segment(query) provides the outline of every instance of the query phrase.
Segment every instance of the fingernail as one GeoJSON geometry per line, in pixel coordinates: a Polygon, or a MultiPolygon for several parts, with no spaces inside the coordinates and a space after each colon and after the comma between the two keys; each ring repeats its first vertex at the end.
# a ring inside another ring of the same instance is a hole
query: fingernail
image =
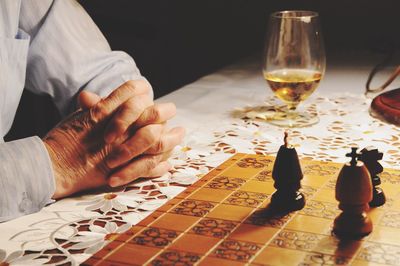
{"type": "Polygon", "coordinates": [[[111,177],[109,181],[109,185],[112,187],[116,187],[119,186],[120,182],[120,177],[111,177]]]}

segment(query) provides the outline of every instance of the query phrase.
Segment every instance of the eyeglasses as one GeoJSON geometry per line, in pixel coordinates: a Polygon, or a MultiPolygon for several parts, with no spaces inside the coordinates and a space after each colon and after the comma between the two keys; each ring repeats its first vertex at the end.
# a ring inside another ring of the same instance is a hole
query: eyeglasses
{"type": "Polygon", "coordinates": [[[400,65],[396,67],[387,80],[380,86],[375,88],[371,88],[371,83],[376,74],[380,71],[385,68],[385,67],[389,62],[393,55],[393,53],[390,53],[383,61],[375,66],[370,73],[366,84],[366,89],[365,94],[367,98],[370,98],[372,93],[373,94],[383,91],[396,79],[396,77],[400,75],[400,65]]]}

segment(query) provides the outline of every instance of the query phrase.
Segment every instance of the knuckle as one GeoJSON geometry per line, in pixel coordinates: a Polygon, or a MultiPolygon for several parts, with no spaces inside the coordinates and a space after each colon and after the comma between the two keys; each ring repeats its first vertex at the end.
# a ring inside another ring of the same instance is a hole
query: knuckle
{"type": "Polygon", "coordinates": [[[150,84],[147,80],[143,79],[138,79],[134,80],[130,80],[124,83],[124,86],[127,87],[128,90],[132,90],[133,93],[137,95],[138,94],[148,94],[151,90],[152,89],[150,84]]]}
{"type": "Polygon", "coordinates": [[[128,86],[131,87],[135,87],[136,85],[136,81],[134,80],[129,80],[125,82],[124,85],[128,87],[128,86]]]}
{"type": "Polygon", "coordinates": [[[154,146],[155,152],[159,153],[163,151],[166,145],[165,145],[164,141],[161,140],[157,141],[155,147],[154,146]]]}
{"type": "Polygon", "coordinates": [[[138,80],[138,81],[143,84],[143,88],[145,89],[145,92],[149,92],[151,90],[151,86],[149,82],[148,81],[144,79],[142,79],[138,80]]]}
{"type": "Polygon", "coordinates": [[[148,145],[152,145],[158,141],[159,139],[159,133],[156,127],[152,126],[148,126],[139,130],[141,134],[141,136],[148,145]]]}
{"type": "Polygon", "coordinates": [[[137,97],[132,98],[128,101],[126,102],[124,107],[129,110],[134,112],[137,113],[137,112],[142,113],[145,108],[143,101],[141,101],[139,96],[135,96],[137,97]]]}
{"type": "Polygon", "coordinates": [[[90,109],[90,113],[92,118],[95,122],[97,122],[108,115],[107,109],[106,108],[103,102],[104,101],[100,101],[100,102],[96,104],[93,108],[90,109]]]}
{"type": "Polygon", "coordinates": [[[124,86],[125,90],[127,90],[129,92],[133,94],[135,93],[137,89],[137,85],[135,81],[131,80],[130,80],[126,82],[125,82],[124,86]]]}
{"type": "Polygon", "coordinates": [[[125,158],[129,158],[129,160],[132,156],[132,150],[126,145],[122,145],[122,146],[118,148],[118,150],[117,154],[121,155],[121,157],[125,158]]]}
{"type": "Polygon", "coordinates": [[[155,156],[151,156],[147,158],[145,162],[145,167],[147,172],[151,171],[153,169],[157,166],[158,162],[158,157],[155,156]]]}
{"type": "Polygon", "coordinates": [[[113,122],[112,128],[116,130],[117,132],[121,133],[126,131],[130,124],[125,120],[123,119],[117,118],[119,119],[115,119],[114,124],[113,122]]]}
{"type": "Polygon", "coordinates": [[[153,121],[159,121],[161,117],[161,111],[157,106],[153,106],[149,108],[148,120],[153,121]]]}
{"type": "Polygon", "coordinates": [[[98,123],[98,119],[96,119],[95,112],[94,113],[94,108],[90,108],[92,109],[89,109],[88,114],[89,112],[88,117],[88,122],[90,125],[94,125],[94,124],[98,123]]]}
{"type": "Polygon", "coordinates": [[[125,102],[121,108],[121,116],[125,119],[130,119],[132,123],[135,122],[138,118],[143,112],[145,108],[144,104],[139,100],[136,98],[138,97],[134,97],[125,102]]]}

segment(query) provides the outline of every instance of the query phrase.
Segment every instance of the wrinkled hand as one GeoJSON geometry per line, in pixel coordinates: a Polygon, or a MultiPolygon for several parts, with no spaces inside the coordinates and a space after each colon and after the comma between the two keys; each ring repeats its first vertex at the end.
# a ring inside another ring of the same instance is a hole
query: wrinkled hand
{"type": "Polygon", "coordinates": [[[169,170],[170,166],[166,161],[172,149],[183,139],[184,129],[179,127],[168,130],[165,125],[166,121],[174,116],[176,111],[174,105],[170,103],[162,104],[154,104],[148,95],[149,85],[144,81],[139,80],[126,82],[104,99],[92,93],[82,92],[79,98],[82,108],[70,116],[48,133],[44,140],[52,162],[56,181],[56,191],[53,198],[61,198],[79,191],[106,185],[119,186],[130,182],[140,177],[149,177],[160,176],[169,170]]]}

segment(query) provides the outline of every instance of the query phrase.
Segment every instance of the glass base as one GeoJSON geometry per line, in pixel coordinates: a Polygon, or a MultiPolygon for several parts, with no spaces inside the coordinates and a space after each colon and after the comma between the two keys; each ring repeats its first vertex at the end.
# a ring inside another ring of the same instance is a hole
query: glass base
{"type": "Polygon", "coordinates": [[[274,117],[272,119],[268,119],[267,122],[274,125],[281,127],[290,128],[295,128],[308,127],[318,123],[319,122],[319,118],[317,114],[301,112],[294,111],[292,112],[282,112],[276,113],[274,117]]]}
{"type": "Polygon", "coordinates": [[[232,112],[232,116],[236,118],[245,118],[265,121],[271,124],[282,127],[293,128],[307,127],[315,124],[319,122],[318,115],[314,112],[291,111],[286,107],[288,106],[271,105],[265,105],[261,106],[250,106],[242,108],[237,109],[232,112]]]}

